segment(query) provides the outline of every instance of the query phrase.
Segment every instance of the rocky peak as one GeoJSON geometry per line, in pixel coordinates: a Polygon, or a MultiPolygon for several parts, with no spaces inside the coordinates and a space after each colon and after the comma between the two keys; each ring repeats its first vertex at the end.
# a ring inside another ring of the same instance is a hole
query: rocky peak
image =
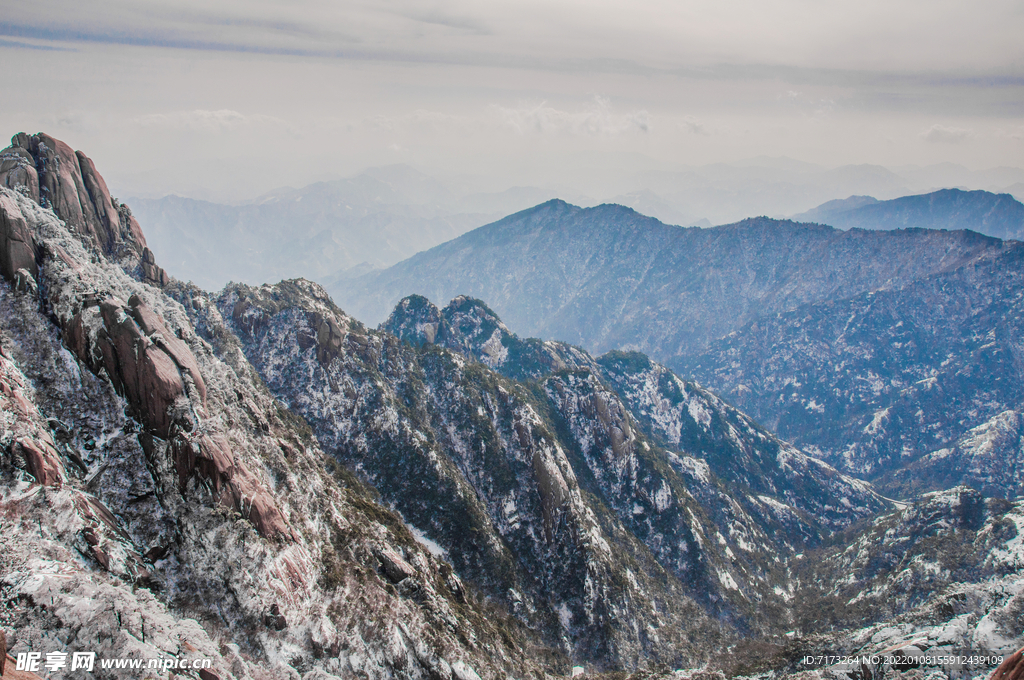
{"type": "Polygon", "coordinates": [[[0,152],[0,185],[23,194],[42,207],[50,209],[87,242],[147,283],[161,286],[167,284],[167,275],[157,264],[138,223],[127,206],[112,198],[103,177],[97,172],[93,161],[80,151],[75,151],[65,143],[43,133],[32,135],[20,132],[12,137],[11,146],[0,152]]]}
{"type": "Polygon", "coordinates": [[[381,325],[381,329],[391,333],[397,337],[415,346],[419,346],[433,343],[440,337],[438,333],[444,322],[440,309],[424,296],[414,294],[406,297],[399,301],[394,310],[385,322],[381,325]]]}
{"type": "Polygon", "coordinates": [[[507,361],[509,354],[509,345],[516,340],[514,335],[494,312],[482,301],[463,295],[457,296],[441,311],[424,296],[412,295],[401,300],[381,328],[414,345],[436,344],[478,360],[491,368],[497,368],[507,361]]]}
{"type": "Polygon", "coordinates": [[[594,367],[593,359],[585,351],[565,343],[541,340],[534,338],[522,339],[510,330],[493,310],[480,300],[462,295],[456,297],[442,310],[421,295],[411,295],[400,301],[388,319],[380,328],[415,346],[437,344],[483,364],[508,377],[519,380],[538,378],[563,369],[573,370],[594,367]]]}
{"type": "Polygon", "coordinates": [[[460,351],[464,348],[478,354],[481,361],[491,367],[499,365],[507,358],[506,344],[512,334],[498,316],[482,301],[461,294],[453,299],[442,311],[442,315],[446,322],[444,328],[447,334],[445,345],[456,351],[460,351]]]}

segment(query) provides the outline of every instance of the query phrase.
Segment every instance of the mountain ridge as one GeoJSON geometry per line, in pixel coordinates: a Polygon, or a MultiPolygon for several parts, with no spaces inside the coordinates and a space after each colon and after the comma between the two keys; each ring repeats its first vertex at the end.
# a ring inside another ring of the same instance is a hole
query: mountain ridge
{"type": "Polygon", "coordinates": [[[386,270],[335,283],[330,293],[357,317],[372,322],[382,321],[399,299],[414,292],[445,301],[461,294],[484,299],[514,328],[528,335],[564,340],[599,352],[616,347],[638,349],[664,361],[699,350],[710,340],[727,334],[755,315],[788,309],[826,294],[842,296],[869,289],[898,285],[932,269],[949,267],[986,249],[999,247],[996,240],[967,232],[942,233],[911,230],[887,233],[857,230],[844,233],[832,227],[756,218],[709,229],[671,227],[622,207],[577,208],[562,201],[551,201],[473,231],[386,270]]]}
{"type": "Polygon", "coordinates": [[[967,191],[953,188],[940,190],[926,194],[907,196],[880,202],[870,197],[851,197],[842,201],[831,201],[792,218],[819,221],[842,229],[857,228],[874,229],[921,228],[954,230],[971,229],[996,238],[1019,240],[1024,239],[1024,205],[1009,193],[996,194],[981,190],[967,191]]]}

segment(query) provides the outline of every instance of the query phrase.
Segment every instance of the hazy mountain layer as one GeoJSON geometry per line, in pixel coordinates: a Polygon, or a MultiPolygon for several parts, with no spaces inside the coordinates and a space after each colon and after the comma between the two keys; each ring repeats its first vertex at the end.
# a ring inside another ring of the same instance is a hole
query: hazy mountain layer
{"type": "Polygon", "coordinates": [[[810,211],[793,216],[796,221],[823,223],[843,229],[857,228],[868,229],[897,229],[918,228],[951,230],[968,229],[999,238],[1020,240],[1024,239],[1024,206],[1009,193],[995,194],[985,191],[964,191],[957,189],[946,189],[928,194],[903,197],[881,202],[866,196],[855,196],[845,200],[830,201],[810,211]]]}
{"type": "Polygon", "coordinates": [[[299,189],[281,188],[238,206],[171,196],[155,199],[130,198],[138,217],[146,224],[151,246],[173,275],[214,291],[230,281],[258,283],[302,276],[317,280],[333,290],[336,279],[391,265],[488,222],[556,197],[585,206],[604,202],[624,205],[669,224],[685,226],[721,224],[752,215],[786,215],[849,194],[869,194],[886,199],[945,185],[1011,191],[1007,186],[1024,178],[1022,169],[1004,168],[974,173],[955,165],[902,169],[896,172],[877,166],[848,166],[832,169],[785,159],[761,158],[734,164],[715,164],[672,172],[608,169],[614,175],[590,182],[582,180],[592,168],[579,167],[572,177],[582,183],[573,189],[560,177],[557,185],[482,188],[483,178],[437,179],[402,164],[371,169],[350,178],[316,183],[299,189]]]}
{"type": "Polygon", "coordinates": [[[176,276],[208,289],[218,289],[228,281],[259,282],[305,275],[322,278],[361,264],[369,268],[389,265],[456,236],[488,220],[486,215],[458,214],[435,205],[415,203],[387,183],[364,174],[354,179],[315,184],[300,190],[278,192],[249,205],[231,206],[171,196],[156,200],[134,199],[132,203],[139,218],[145,223],[154,249],[176,276]]]}
{"type": "Polygon", "coordinates": [[[397,301],[413,292],[441,302],[463,294],[486,300],[519,334],[567,341],[594,351],[633,347],[671,365],[677,357],[691,355],[755,317],[793,309],[808,302],[849,297],[870,290],[894,288],[924,276],[952,269],[1001,246],[999,241],[971,233],[904,230],[894,232],[842,231],[829,227],[758,218],[711,229],[671,227],[621,206],[607,205],[585,209],[555,200],[480,228],[386,270],[337,284],[332,293],[355,317],[372,322],[383,320],[397,301]]]}

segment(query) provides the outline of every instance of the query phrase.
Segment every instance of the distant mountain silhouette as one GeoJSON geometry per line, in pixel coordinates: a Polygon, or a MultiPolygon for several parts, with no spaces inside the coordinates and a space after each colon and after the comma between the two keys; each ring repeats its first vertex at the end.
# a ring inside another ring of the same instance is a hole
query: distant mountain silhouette
{"type": "Polygon", "coordinates": [[[803,222],[816,222],[844,229],[855,228],[882,230],[918,228],[956,230],[967,229],[998,238],[1021,240],[1024,236],[1024,205],[1008,193],[996,194],[986,191],[966,191],[958,189],[944,189],[932,193],[905,197],[880,202],[869,196],[852,196],[848,199],[830,201],[804,213],[794,215],[792,219],[803,222]]]}

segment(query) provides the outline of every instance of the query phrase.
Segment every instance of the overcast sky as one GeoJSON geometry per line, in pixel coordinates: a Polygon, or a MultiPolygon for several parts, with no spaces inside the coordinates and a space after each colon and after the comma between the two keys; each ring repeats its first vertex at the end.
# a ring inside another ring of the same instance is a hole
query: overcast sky
{"type": "Polygon", "coordinates": [[[0,0],[0,52],[4,105],[0,110],[2,133],[47,131],[87,153],[121,195],[175,193],[225,199],[249,198],[271,188],[345,176],[368,166],[405,162],[439,174],[475,178],[488,187],[559,182],[572,187],[579,169],[590,165],[621,171],[732,162],[761,155],[780,156],[831,166],[866,163],[894,166],[955,162],[973,169],[1024,165],[1024,4],[1018,0],[901,0],[708,0],[636,1],[579,0],[295,2],[164,0],[0,0]]]}

